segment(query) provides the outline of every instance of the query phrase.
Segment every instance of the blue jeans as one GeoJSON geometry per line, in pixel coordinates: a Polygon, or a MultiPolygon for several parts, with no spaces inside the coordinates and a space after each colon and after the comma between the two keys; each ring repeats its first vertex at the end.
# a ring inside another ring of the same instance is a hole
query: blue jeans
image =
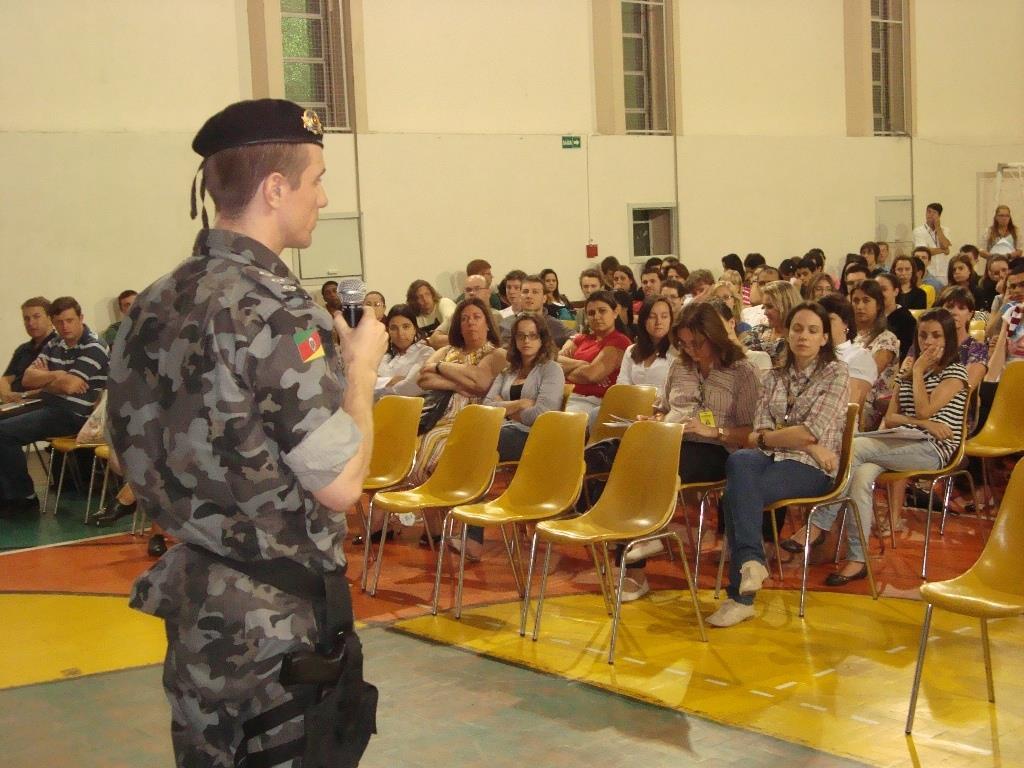
{"type": "Polygon", "coordinates": [[[11,501],[28,498],[34,494],[34,488],[28,472],[24,446],[47,438],[77,434],[87,419],[57,407],[44,407],[21,415],[0,420],[0,499],[11,501]]]}
{"type": "Polygon", "coordinates": [[[754,597],[739,595],[740,567],[752,559],[765,564],[762,530],[763,511],[765,506],[781,499],[823,495],[832,487],[834,480],[818,468],[793,460],[775,461],[758,449],[742,449],[731,454],[726,463],[726,492],[723,499],[727,539],[730,553],[728,596],[736,602],[751,605],[754,597]]]}
{"type": "MultiPolygon", "coordinates": [[[[915,440],[874,438],[868,433],[856,437],[853,443],[851,461],[851,477],[847,492],[855,507],[866,537],[870,534],[873,514],[873,496],[872,491],[876,478],[885,471],[928,470],[938,469],[942,466],[940,457],[932,441],[927,439],[915,440]]],[[[850,521],[846,528],[848,551],[847,560],[865,562],[866,558],[862,548],[855,522],[850,521]]],[[[832,528],[840,508],[839,504],[821,508],[811,521],[815,526],[827,530],[832,528]]]]}

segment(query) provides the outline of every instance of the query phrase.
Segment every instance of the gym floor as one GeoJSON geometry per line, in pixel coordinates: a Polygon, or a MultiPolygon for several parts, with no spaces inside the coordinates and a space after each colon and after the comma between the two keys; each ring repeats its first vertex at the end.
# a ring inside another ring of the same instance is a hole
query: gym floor
{"type": "MultiPolygon", "coordinates": [[[[519,603],[500,537],[488,535],[483,560],[467,566],[463,617],[457,621],[449,610],[455,594],[450,570],[443,575],[440,615],[429,614],[435,556],[417,544],[420,529],[406,529],[386,548],[380,587],[373,598],[358,591],[363,552],[351,546],[350,572],[366,655],[366,676],[382,690],[378,727],[362,766],[593,766],[632,761],[646,766],[787,764],[804,766],[893,765],[993,766],[1024,765],[1024,718],[1023,619],[990,622],[997,705],[987,703],[977,622],[936,612],[913,737],[902,734],[924,608],[916,598],[923,539],[923,512],[910,509],[896,548],[872,540],[872,561],[882,598],[872,601],[865,580],[838,592],[819,587],[832,565],[812,565],[806,618],[797,618],[799,560],[785,563],[785,581],[769,581],[757,600],[758,617],[728,630],[708,629],[709,643],[701,643],[678,560],[650,559],[651,596],[624,607],[614,667],[606,663],[609,623],[585,552],[563,549],[553,569],[538,642],[518,635],[519,603]]],[[[159,682],[164,643],[161,622],[128,609],[125,598],[135,577],[151,564],[145,537],[82,525],[85,497],[69,491],[62,499],[59,514],[0,520],[0,615],[6,617],[0,639],[0,745],[6,766],[164,766],[172,763],[167,708],[159,682]]],[[[991,525],[987,517],[950,517],[943,537],[934,530],[928,576],[937,580],[957,575],[977,559],[991,525]]],[[[715,554],[701,558],[700,599],[705,616],[714,609],[715,554]]]]}

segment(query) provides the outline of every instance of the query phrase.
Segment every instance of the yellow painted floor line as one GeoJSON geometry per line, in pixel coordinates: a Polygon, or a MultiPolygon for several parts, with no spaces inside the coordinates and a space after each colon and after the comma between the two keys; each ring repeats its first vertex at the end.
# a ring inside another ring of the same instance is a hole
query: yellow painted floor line
{"type": "Polygon", "coordinates": [[[126,597],[7,593],[0,595],[0,616],[4,617],[0,638],[0,689],[64,679],[163,662],[166,646],[163,622],[129,608],[126,597]]]}
{"type": "MultiPolygon", "coordinates": [[[[610,625],[599,594],[546,599],[539,641],[531,642],[532,610],[526,639],[518,636],[519,603],[510,603],[465,610],[461,622],[449,614],[402,620],[394,626],[410,633],[597,686],[635,698],[881,766],[1001,766],[1024,764],[1024,619],[990,621],[997,705],[987,703],[979,627],[975,620],[935,611],[913,737],[908,740],[903,731],[924,609],[921,602],[819,592],[809,594],[806,619],[798,618],[798,593],[772,590],[759,593],[756,618],[726,630],[708,627],[709,643],[700,643],[688,598],[682,592],[660,592],[624,607],[614,666],[606,664],[610,625]]],[[[709,591],[700,595],[705,616],[717,606],[709,591]]]]}

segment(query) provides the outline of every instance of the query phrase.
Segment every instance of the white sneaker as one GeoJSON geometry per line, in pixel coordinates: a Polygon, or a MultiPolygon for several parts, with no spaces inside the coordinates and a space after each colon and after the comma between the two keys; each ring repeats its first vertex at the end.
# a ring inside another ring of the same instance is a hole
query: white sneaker
{"type": "Polygon", "coordinates": [[[721,628],[733,626],[754,616],[755,612],[753,606],[739,603],[731,599],[726,599],[716,611],[704,620],[712,626],[721,628]]]}
{"type": "Polygon", "coordinates": [[[739,587],[739,593],[744,596],[753,595],[761,589],[763,581],[768,577],[768,572],[765,566],[757,560],[750,560],[743,563],[740,570],[741,576],[741,581],[739,587]]]}
{"type": "Polygon", "coordinates": [[[635,578],[628,575],[624,578],[621,597],[621,602],[624,603],[635,601],[640,599],[650,592],[650,585],[645,575],[641,574],[639,578],[635,578]]]}
{"type": "Polygon", "coordinates": [[[625,557],[625,561],[628,565],[664,552],[665,548],[663,541],[660,539],[650,541],[641,543],[633,547],[625,557]]]}

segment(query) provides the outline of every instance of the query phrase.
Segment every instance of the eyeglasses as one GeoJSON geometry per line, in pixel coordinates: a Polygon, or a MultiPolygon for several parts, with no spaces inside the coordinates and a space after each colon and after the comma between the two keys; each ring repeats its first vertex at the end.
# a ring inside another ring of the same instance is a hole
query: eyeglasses
{"type": "Polygon", "coordinates": [[[383,307],[385,306],[383,302],[377,302],[365,301],[363,306],[374,307],[383,307]]]}
{"type": "Polygon", "coordinates": [[[536,333],[517,333],[515,337],[517,341],[534,341],[539,339],[540,335],[536,333]]]}

